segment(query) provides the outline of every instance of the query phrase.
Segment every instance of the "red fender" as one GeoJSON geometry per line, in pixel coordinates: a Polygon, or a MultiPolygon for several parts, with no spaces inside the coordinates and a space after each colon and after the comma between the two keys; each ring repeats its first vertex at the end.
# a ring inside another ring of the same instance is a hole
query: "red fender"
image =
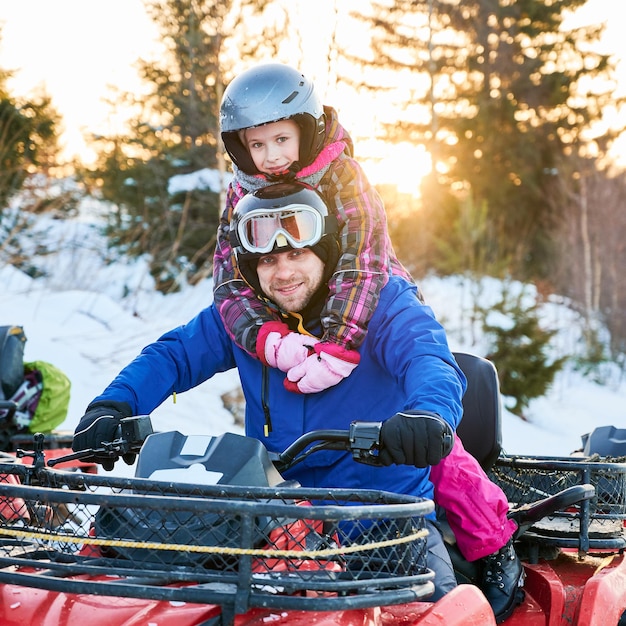
{"type": "Polygon", "coordinates": [[[565,612],[566,597],[561,579],[547,562],[533,565],[525,564],[526,579],[525,584],[526,595],[521,608],[516,611],[511,618],[512,622],[517,622],[520,626],[532,623],[533,616],[538,616],[537,624],[544,624],[548,626],[560,626],[565,612]]]}
{"type": "Polygon", "coordinates": [[[612,626],[617,624],[622,614],[626,609],[626,564],[623,556],[614,555],[603,561],[599,558],[587,557],[581,561],[573,554],[561,554],[557,560],[538,564],[525,564],[526,577],[525,588],[526,594],[523,602],[506,622],[506,626],[612,626]]]}
{"type": "Polygon", "coordinates": [[[482,592],[474,585],[462,584],[453,589],[436,603],[429,603],[425,602],[384,607],[381,616],[380,626],[455,626],[496,626],[495,618],[491,607],[482,592]]]}
{"type": "Polygon", "coordinates": [[[621,616],[626,610],[626,563],[623,556],[615,556],[607,558],[604,562],[600,563],[594,575],[587,583],[584,589],[577,622],[577,626],[606,626],[612,624],[617,624],[621,616]],[[618,560],[617,566],[612,565],[618,560]]]}

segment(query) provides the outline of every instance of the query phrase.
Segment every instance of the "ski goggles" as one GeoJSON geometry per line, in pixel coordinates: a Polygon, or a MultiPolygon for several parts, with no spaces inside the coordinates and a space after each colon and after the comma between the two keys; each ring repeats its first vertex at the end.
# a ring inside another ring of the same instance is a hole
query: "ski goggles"
{"type": "Polygon", "coordinates": [[[283,241],[279,239],[282,235],[289,245],[294,248],[301,248],[314,245],[322,238],[324,226],[323,217],[318,211],[307,205],[301,204],[293,204],[274,209],[255,209],[246,214],[237,225],[237,235],[241,246],[248,252],[264,254],[272,251],[278,241],[280,246],[284,245],[283,241]]]}

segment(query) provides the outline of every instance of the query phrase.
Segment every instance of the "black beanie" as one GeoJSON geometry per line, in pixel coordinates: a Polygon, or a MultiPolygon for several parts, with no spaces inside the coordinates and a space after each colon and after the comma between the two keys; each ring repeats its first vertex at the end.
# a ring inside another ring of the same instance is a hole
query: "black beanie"
{"type": "Polygon", "coordinates": [[[328,282],[336,269],[340,255],[340,251],[338,239],[333,236],[329,235],[323,237],[318,243],[311,247],[311,250],[321,259],[325,266],[323,276],[323,286],[326,287],[328,282]]]}

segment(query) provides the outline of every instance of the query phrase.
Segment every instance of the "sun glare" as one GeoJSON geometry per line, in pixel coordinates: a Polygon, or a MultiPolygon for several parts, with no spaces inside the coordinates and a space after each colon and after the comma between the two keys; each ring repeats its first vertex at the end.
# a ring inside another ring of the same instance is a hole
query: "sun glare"
{"type": "Polygon", "coordinates": [[[369,149],[359,149],[359,153],[368,154],[380,154],[377,158],[363,157],[361,161],[371,182],[375,184],[391,184],[396,186],[399,192],[419,196],[421,180],[432,171],[432,161],[431,156],[423,145],[417,145],[407,142],[391,145],[383,144],[378,141],[376,151],[369,149]]]}

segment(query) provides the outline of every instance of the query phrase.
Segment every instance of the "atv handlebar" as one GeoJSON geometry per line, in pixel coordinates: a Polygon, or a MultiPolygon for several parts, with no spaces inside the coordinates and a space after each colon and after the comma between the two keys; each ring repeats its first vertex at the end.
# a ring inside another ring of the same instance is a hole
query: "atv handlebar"
{"type": "MultiPolygon", "coordinates": [[[[378,454],[382,422],[355,421],[350,424],[349,430],[318,430],[302,435],[281,453],[270,453],[270,457],[279,472],[284,470],[300,462],[317,450],[326,449],[350,451],[355,461],[372,465],[379,465],[378,454]]],[[[116,433],[116,438],[110,442],[103,442],[102,447],[83,450],[49,460],[46,464],[51,467],[68,461],[109,458],[114,461],[128,453],[138,453],[147,437],[153,432],[150,416],[146,415],[122,419],[116,433]]]]}
{"type": "Polygon", "coordinates": [[[351,423],[349,430],[316,430],[301,436],[282,452],[270,456],[277,470],[281,472],[300,462],[314,452],[322,449],[331,450],[345,450],[351,452],[354,460],[361,463],[372,465],[379,465],[378,454],[382,422],[355,421],[351,423]]]}

